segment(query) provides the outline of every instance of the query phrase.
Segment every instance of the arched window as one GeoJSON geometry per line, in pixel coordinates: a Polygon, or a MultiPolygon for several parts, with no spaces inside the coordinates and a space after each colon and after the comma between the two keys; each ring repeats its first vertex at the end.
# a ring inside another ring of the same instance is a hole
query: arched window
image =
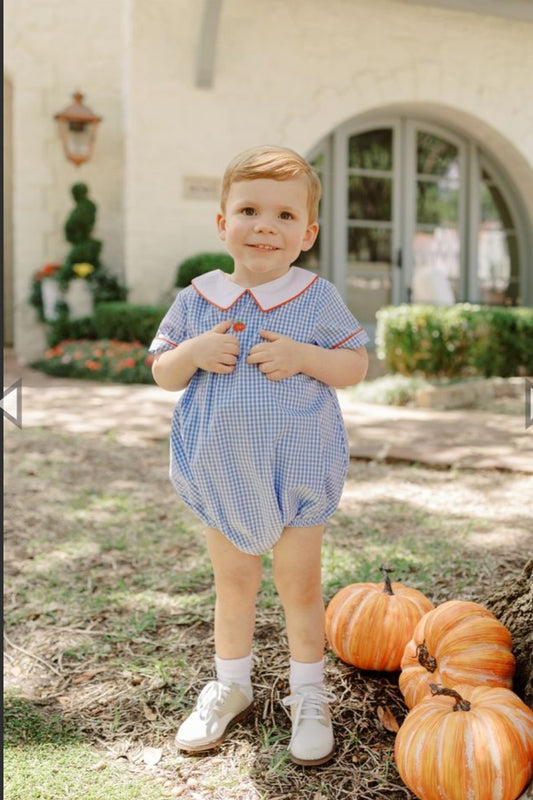
{"type": "Polygon", "coordinates": [[[517,305],[524,302],[523,284],[525,233],[519,225],[518,200],[494,161],[476,142],[432,122],[408,118],[387,118],[364,124],[346,123],[321,142],[309,156],[322,179],[323,191],[320,212],[320,234],[314,247],[299,263],[322,273],[337,285],[356,317],[372,330],[376,311],[384,305],[405,302],[426,302],[444,305],[465,301],[490,304],[517,305]]]}

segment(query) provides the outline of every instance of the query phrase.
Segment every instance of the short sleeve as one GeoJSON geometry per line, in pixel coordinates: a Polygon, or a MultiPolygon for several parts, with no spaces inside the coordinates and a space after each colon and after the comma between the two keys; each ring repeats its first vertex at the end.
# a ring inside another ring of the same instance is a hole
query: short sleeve
{"type": "Polygon", "coordinates": [[[370,337],[347,307],[335,286],[328,281],[321,280],[322,295],[319,301],[314,334],[317,345],[329,349],[343,348],[350,349],[357,349],[364,346],[370,341],[370,337]]]}
{"type": "Polygon", "coordinates": [[[164,352],[177,346],[187,338],[187,308],[186,289],[178,294],[173,303],[161,322],[157,332],[149,348],[149,352],[155,354],[164,352]]]}

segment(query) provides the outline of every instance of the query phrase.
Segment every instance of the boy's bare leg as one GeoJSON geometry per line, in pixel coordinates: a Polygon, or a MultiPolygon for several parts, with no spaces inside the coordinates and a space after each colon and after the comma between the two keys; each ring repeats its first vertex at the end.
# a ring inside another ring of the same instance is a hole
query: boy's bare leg
{"type": "Polygon", "coordinates": [[[292,733],[289,749],[292,760],[301,765],[316,765],[324,763],[333,756],[335,747],[329,707],[329,702],[335,698],[324,687],[324,676],[325,614],[321,583],[321,550],[324,526],[310,528],[286,528],[274,549],[274,579],[284,607],[291,659],[290,664],[290,695],[282,702],[291,709],[292,733]]]}
{"type": "Polygon", "coordinates": [[[290,652],[292,659],[299,662],[317,662],[323,658],[325,641],[324,624],[325,615],[321,581],[321,553],[324,525],[308,528],[286,528],[273,550],[273,559],[274,581],[285,611],[286,623],[290,652]]]}
{"type": "Polygon", "coordinates": [[[216,593],[215,616],[215,648],[217,656],[222,659],[239,659],[251,654],[256,613],[255,604],[261,580],[261,557],[244,553],[237,548],[218,530],[209,528],[206,532],[207,547],[214,571],[216,593]]]}

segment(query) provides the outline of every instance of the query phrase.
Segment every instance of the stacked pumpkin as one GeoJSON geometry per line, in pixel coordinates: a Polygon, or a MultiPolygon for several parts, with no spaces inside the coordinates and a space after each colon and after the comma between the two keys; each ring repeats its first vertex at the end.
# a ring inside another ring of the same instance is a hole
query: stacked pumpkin
{"type": "Polygon", "coordinates": [[[365,583],[353,584],[342,589],[333,597],[326,610],[326,635],[333,652],[345,662],[363,669],[396,671],[400,668],[399,687],[410,711],[397,734],[394,754],[399,773],[405,784],[422,800],[515,800],[533,776],[533,713],[511,690],[515,666],[510,633],[491,612],[474,602],[452,600],[435,607],[421,592],[398,583],[391,583],[385,571],[385,584],[365,583]]]}

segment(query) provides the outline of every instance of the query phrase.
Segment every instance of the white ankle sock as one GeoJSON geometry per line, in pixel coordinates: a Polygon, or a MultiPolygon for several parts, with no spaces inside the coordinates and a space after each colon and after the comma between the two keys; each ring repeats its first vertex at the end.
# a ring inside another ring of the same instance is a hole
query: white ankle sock
{"type": "Polygon", "coordinates": [[[290,684],[291,692],[295,691],[299,686],[312,684],[322,686],[324,679],[324,659],[317,662],[310,663],[304,662],[300,662],[290,659],[290,684]]]}
{"type": "Polygon", "coordinates": [[[215,655],[215,661],[217,680],[227,685],[236,684],[243,688],[251,697],[252,693],[251,674],[252,653],[247,656],[237,659],[222,659],[215,655]]]}

